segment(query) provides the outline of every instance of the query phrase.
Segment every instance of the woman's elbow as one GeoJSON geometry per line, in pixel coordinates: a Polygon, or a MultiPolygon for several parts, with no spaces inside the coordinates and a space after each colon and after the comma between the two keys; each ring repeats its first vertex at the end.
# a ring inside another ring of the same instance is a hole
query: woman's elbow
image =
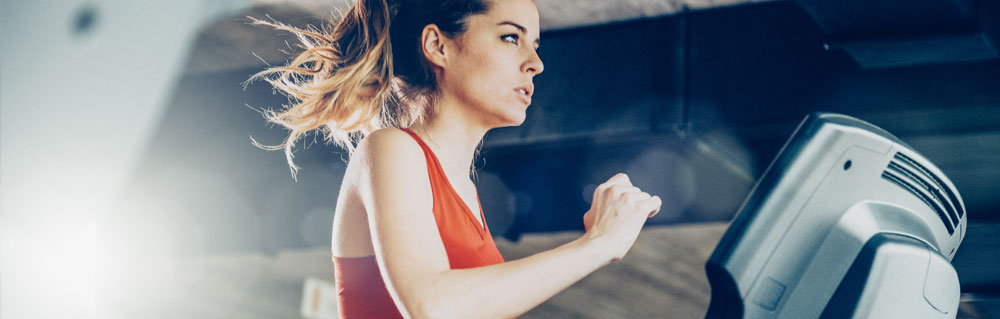
{"type": "Polygon", "coordinates": [[[447,318],[456,318],[456,314],[452,313],[447,305],[437,300],[431,296],[422,296],[417,298],[410,298],[411,300],[403,302],[405,309],[400,309],[400,312],[404,314],[405,317],[416,319],[447,318]]]}
{"type": "Polygon", "coordinates": [[[391,276],[387,279],[388,287],[393,296],[399,311],[404,317],[417,319],[432,318],[455,318],[460,314],[456,313],[454,296],[450,296],[445,284],[443,287],[442,277],[447,270],[443,270],[439,273],[433,272],[424,272],[404,277],[400,276],[391,276]]]}

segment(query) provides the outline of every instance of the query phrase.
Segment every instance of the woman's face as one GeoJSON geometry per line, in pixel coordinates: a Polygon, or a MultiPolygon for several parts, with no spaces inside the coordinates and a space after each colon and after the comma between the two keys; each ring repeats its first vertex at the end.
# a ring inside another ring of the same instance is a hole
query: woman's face
{"type": "Polygon", "coordinates": [[[537,52],[539,37],[539,19],[537,10],[532,0],[492,0],[490,10],[484,14],[470,16],[466,23],[466,32],[454,39],[453,57],[439,76],[439,86],[445,94],[449,94],[459,102],[465,111],[489,128],[522,124],[534,90],[532,79],[544,69],[537,52]]]}

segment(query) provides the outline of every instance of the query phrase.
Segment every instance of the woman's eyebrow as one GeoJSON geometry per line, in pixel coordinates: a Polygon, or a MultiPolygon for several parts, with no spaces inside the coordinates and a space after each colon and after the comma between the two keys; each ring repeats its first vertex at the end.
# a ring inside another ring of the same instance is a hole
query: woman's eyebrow
{"type": "Polygon", "coordinates": [[[500,25],[510,25],[515,27],[521,31],[522,33],[526,33],[526,28],[520,25],[513,22],[508,21],[504,21],[497,24],[500,25]]]}

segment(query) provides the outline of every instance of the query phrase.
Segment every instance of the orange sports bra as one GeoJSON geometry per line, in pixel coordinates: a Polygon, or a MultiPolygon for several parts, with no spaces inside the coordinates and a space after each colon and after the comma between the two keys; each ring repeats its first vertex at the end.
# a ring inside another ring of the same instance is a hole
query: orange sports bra
{"type": "MultiPolygon", "coordinates": [[[[438,160],[430,148],[413,132],[406,128],[400,128],[416,140],[424,152],[433,199],[433,214],[452,269],[470,268],[502,263],[504,259],[497,249],[484,218],[482,228],[472,212],[454,190],[447,178],[438,160]]],[[[402,318],[384,284],[374,256],[353,258],[333,257],[340,318],[346,319],[361,318],[402,318]]]]}

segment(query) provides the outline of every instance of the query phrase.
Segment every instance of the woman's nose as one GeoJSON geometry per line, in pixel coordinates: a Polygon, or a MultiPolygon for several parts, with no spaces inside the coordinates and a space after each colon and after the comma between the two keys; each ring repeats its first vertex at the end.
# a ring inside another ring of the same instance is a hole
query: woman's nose
{"type": "Polygon", "coordinates": [[[522,69],[523,72],[532,73],[533,76],[542,73],[544,69],[544,65],[540,58],[536,50],[531,50],[528,61],[523,64],[522,69]]]}

